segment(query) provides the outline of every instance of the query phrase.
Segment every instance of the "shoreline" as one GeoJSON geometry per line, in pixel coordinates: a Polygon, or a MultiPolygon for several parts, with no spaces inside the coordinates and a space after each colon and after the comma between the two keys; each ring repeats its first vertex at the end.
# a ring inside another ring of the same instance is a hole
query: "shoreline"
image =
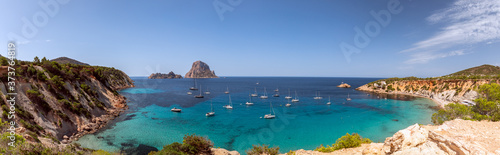
{"type": "Polygon", "coordinates": [[[422,98],[428,99],[432,101],[436,104],[439,109],[444,109],[444,106],[453,102],[448,102],[425,96],[417,94],[412,94],[401,92],[390,92],[392,93],[385,92],[371,91],[365,90],[361,90],[355,89],[358,91],[372,93],[377,94],[394,95],[402,95],[409,96],[413,97],[422,98]]]}
{"type": "MultiPolygon", "coordinates": [[[[80,140],[78,139],[88,134],[92,134],[107,126],[109,122],[117,118],[123,112],[128,109],[128,105],[126,104],[127,100],[128,99],[120,94],[118,95],[120,96],[114,96],[114,98],[109,98],[112,104],[113,108],[111,109],[106,109],[107,113],[98,117],[92,118],[91,122],[81,126],[80,128],[77,128],[77,132],[62,140],[61,143],[66,144],[70,144],[74,142],[80,140]]],[[[115,88],[117,92],[118,91],[124,89],[136,87],[133,83],[131,85],[125,86],[120,86],[115,88]]]]}

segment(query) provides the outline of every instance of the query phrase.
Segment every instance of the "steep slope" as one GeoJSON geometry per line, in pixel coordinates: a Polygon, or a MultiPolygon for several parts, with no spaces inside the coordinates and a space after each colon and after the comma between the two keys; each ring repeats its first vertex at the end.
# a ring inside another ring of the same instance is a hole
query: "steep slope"
{"type": "MultiPolygon", "coordinates": [[[[91,133],[102,127],[111,119],[117,116],[123,109],[127,108],[124,97],[118,94],[117,90],[130,87],[133,87],[133,82],[126,74],[119,70],[113,68],[70,64],[60,64],[54,61],[45,61],[41,63],[30,63],[26,65],[16,66],[17,82],[16,87],[17,93],[16,116],[16,120],[20,125],[18,133],[30,141],[36,141],[37,137],[52,137],[67,143],[87,133],[91,133]]],[[[7,82],[6,74],[7,66],[1,66],[0,73],[3,73],[0,79],[1,102],[5,103],[9,97],[5,95],[7,92],[7,82]]],[[[5,112],[8,112],[8,107],[2,103],[2,109],[4,120],[6,120],[5,112]]]]}
{"type": "Polygon", "coordinates": [[[82,65],[86,65],[88,66],[89,64],[78,61],[67,57],[60,57],[58,58],[50,60],[53,61],[57,62],[61,64],[69,64],[67,63],[71,64],[82,65]]]}
{"type": "Polygon", "coordinates": [[[197,61],[193,63],[192,67],[188,73],[186,73],[185,78],[218,78],[218,76],[216,76],[214,71],[211,71],[209,66],[205,63],[201,61],[197,61]]]}

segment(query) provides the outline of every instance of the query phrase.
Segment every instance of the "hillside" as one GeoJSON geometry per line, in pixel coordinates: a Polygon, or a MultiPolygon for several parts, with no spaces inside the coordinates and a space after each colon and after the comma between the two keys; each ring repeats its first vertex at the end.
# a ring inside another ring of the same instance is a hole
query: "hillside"
{"type": "Polygon", "coordinates": [[[481,65],[483,66],[479,66],[471,68],[464,70],[448,75],[447,76],[472,76],[476,75],[481,76],[487,76],[487,75],[491,76],[495,76],[500,75],[500,68],[499,66],[487,65],[481,65]]]}
{"type": "Polygon", "coordinates": [[[83,63],[79,61],[66,57],[61,57],[54,59],[53,59],[49,61],[54,61],[59,63],[62,64],[68,64],[83,65],[89,66],[89,64],[85,63],[83,63]]]}
{"type": "MultiPolygon", "coordinates": [[[[55,146],[68,143],[88,133],[92,133],[105,126],[108,121],[119,115],[120,112],[127,108],[125,97],[118,94],[117,90],[130,87],[133,87],[133,82],[126,74],[119,70],[113,68],[105,67],[70,64],[61,64],[55,61],[50,61],[44,60],[41,62],[26,62],[21,65],[15,66],[17,77],[16,89],[17,91],[16,102],[16,120],[20,125],[16,131],[20,135],[29,142],[40,143],[40,142],[46,146],[55,146]]],[[[5,104],[10,97],[7,95],[7,66],[1,66],[0,71],[0,91],[1,95],[0,100],[2,104],[2,116],[3,120],[8,120],[6,115],[10,108],[5,104]]]]}
{"type": "Polygon", "coordinates": [[[356,90],[371,92],[382,94],[396,94],[411,95],[429,98],[439,103],[441,107],[449,103],[456,102],[461,102],[464,100],[469,100],[471,101],[478,98],[478,94],[475,89],[484,84],[488,84],[493,82],[498,83],[500,82],[500,75],[496,75],[498,67],[489,65],[484,65],[482,66],[474,67],[445,76],[430,78],[418,78],[414,77],[400,78],[392,78],[380,80],[369,83],[357,88],[356,90]]]}

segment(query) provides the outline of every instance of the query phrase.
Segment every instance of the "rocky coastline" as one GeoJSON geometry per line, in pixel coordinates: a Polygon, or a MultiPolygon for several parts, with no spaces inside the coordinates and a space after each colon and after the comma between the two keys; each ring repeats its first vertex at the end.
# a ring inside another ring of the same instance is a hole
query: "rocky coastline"
{"type": "Polygon", "coordinates": [[[481,79],[477,80],[404,80],[387,83],[383,80],[378,82],[366,84],[355,89],[359,91],[370,92],[380,94],[396,94],[427,98],[432,100],[438,104],[442,108],[447,104],[456,102],[460,103],[465,100],[473,101],[478,98],[479,94],[475,90],[478,86],[489,83],[494,82],[499,82],[498,80],[486,79],[481,79]]]}

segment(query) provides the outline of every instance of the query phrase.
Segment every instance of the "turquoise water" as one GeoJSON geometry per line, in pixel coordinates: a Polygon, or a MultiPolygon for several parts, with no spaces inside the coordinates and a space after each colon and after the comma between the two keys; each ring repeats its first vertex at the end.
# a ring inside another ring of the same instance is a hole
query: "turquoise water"
{"type": "MultiPolygon", "coordinates": [[[[317,78],[237,78],[197,80],[211,90],[211,95],[205,95],[205,99],[196,99],[186,94],[188,87],[193,85],[192,79],[161,80],[155,81],[139,78],[134,78],[137,87],[126,89],[119,92],[128,98],[130,109],[106,128],[94,134],[85,135],[76,142],[84,147],[112,151],[120,151],[130,154],[141,154],[155,148],[160,149],[165,145],[174,142],[182,142],[183,135],[194,133],[208,138],[214,142],[215,146],[231,150],[236,150],[242,153],[254,144],[269,144],[273,146],[279,146],[282,153],[299,149],[314,149],[321,144],[330,145],[338,138],[347,133],[355,132],[376,142],[382,142],[397,131],[416,123],[425,124],[430,124],[434,103],[427,99],[400,96],[388,98],[356,91],[352,88],[346,89],[334,87],[341,82],[347,82],[356,87],[377,79],[317,78]],[[267,85],[269,99],[253,98],[254,106],[247,106],[243,104],[249,99],[248,94],[254,92],[255,87],[261,93],[267,85]],[[287,85],[292,91],[291,95],[297,89],[300,99],[300,103],[292,103],[292,107],[284,107],[287,102],[284,98],[288,93],[287,85]],[[234,110],[228,110],[221,107],[228,103],[229,96],[223,92],[230,87],[234,110]],[[269,102],[272,102],[277,118],[270,120],[261,118],[270,111],[269,102]],[[210,111],[210,102],[212,102],[216,115],[212,117],[206,117],[205,113],[210,111]],[[324,96],[322,100],[313,100],[317,90],[324,96]],[[276,87],[280,87],[280,97],[276,98],[272,96],[276,87]],[[182,108],[182,113],[169,112],[172,107],[182,108]],[[326,105],[329,96],[331,96],[332,105],[326,105]],[[345,101],[348,93],[353,101],[345,101]],[[258,86],[255,81],[259,82],[258,86]]],[[[203,91],[208,90],[202,86],[203,91]]]]}

